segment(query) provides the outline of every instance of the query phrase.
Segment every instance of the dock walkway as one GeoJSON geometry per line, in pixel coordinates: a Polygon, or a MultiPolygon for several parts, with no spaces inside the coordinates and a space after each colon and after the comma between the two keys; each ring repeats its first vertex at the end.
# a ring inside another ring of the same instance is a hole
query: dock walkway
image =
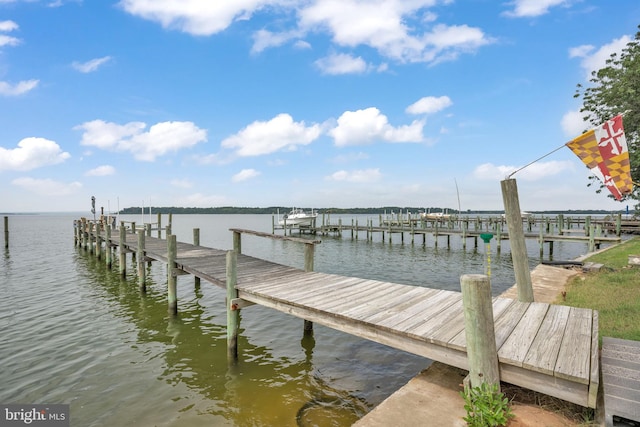
{"type": "MultiPolygon", "coordinates": [[[[351,334],[463,369],[468,369],[461,293],[303,270],[244,255],[237,254],[237,292],[240,300],[265,306],[351,334]]],[[[598,316],[596,311],[537,302],[529,303],[499,297],[493,299],[493,311],[501,380],[513,384],[563,399],[587,407],[595,407],[599,381],[598,316]]],[[[226,260],[227,251],[178,242],[175,268],[225,288],[227,279],[226,260]]],[[[144,246],[145,261],[156,260],[168,263],[168,240],[146,236],[144,246]]],[[[120,246],[129,252],[137,252],[138,240],[137,234],[127,233],[123,242],[119,236],[112,236],[106,246],[120,246]]]]}

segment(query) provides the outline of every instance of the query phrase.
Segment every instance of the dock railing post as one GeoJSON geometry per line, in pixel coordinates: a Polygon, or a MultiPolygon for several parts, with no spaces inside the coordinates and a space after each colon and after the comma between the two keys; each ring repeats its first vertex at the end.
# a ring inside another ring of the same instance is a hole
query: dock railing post
{"type": "Polygon", "coordinates": [[[232,301],[238,297],[238,292],[236,288],[237,280],[237,253],[233,250],[227,252],[226,257],[226,284],[227,292],[226,299],[227,321],[227,354],[228,362],[235,363],[238,357],[238,342],[239,320],[239,309],[232,306],[232,301]]]}
{"type": "Polygon", "coordinates": [[[534,298],[526,245],[519,202],[516,179],[504,179],[501,183],[505,214],[509,235],[509,240],[517,287],[518,300],[522,302],[533,302],[534,298]]]}
{"type": "Polygon", "coordinates": [[[241,233],[237,231],[233,231],[233,249],[237,254],[241,254],[242,253],[241,246],[241,233]]]}
{"type": "Polygon", "coordinates": [[[167,274],[168,278],[167,282],[168,286],[168,312],[173,315],[176,315],[178,311],[177,306],[177,276],[176,271],[177,245],[176,235],[169,235],[167,238],[168,251],[167,262],[167,274]]]}
{"type": "Polygon", "coordinates": [[[139,288],[142,292],[146,292],[146,281],[145,256],[145,230],[139,230],[137,238],[138,245],[137,252],[137,267],[139,288]]]}
{"type": "Polygon", "coordinates": [[[495,337],[491,290],[490,280],[487,275],[477,274],[461,275],[460,280],[462,291],[466,341],[470,383],[472,387],[477,387],[484,383],[500,385],[500,379],[498,359],[495,337]]]}

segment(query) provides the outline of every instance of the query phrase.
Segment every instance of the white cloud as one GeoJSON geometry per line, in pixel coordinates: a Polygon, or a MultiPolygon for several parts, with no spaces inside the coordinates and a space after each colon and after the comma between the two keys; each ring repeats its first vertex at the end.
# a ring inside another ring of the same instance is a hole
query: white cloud
{"type": "Polygon", "coordinates": [[[238,173],[233,176],[232,179],[233,182],[240,182],[248,180],[256,177],[260,175],[260,172],[255,170],[256,169],[243,169],[238,173]]]}
{"type": "Polygon", "coordinates": [[[428,96],[429,97],[424,97],[417,101],[413,104],[406,108],[406,112],[410,114],[432,114],[442,110],[452,105],[453,104],[449,97],[445,96],[438,97],[428,96]]]}
{"type": "Polygon", "coordinates": [[[18,96],[26,93],[34,89],[39,84],[39,80],[30,80],[26,81],[22,81],[14,85],[4,81],[0,81],[0,95],[9,96],[18,96]]]}
{"type": "Polygon", "coordinates": [[[395,128],[388,123],[388,118],[375,107],[371,107],[363,110],[351,111],[344,112],[337,121],[337,126],[330,130],[329,134],[334,140],[336,146],[361,145],[372,143],[376,141],[397,142],[424,142],[423,129],[424,121],[415,121],[410,125],[402,126],[395,128]]]}
{"type": "Polygon", "coordinates": [[[356,57],[346,54],[333,54],[315,61],[315,65],[320,69],[322,73],[331,75],[350,74],[358,74],[366,72],[368,67],[366,62],[360,57],[356,57]]]}
{"type": "Polygon", "coordinates": [[[127,13],[159,23],[165,28],[174,29],[198,36],[208,36],[225,30],[236,21],[250,19],[255,12],[268,8],[272,12],[279,13],[281,17],[278,21],[295,29],[287,29],[279,33],[263,29],[254,34],[254,43],[251,49],[253,53],[260,52],[270,47],[280,46],[292,40],[299,44],[307,33],[328,33],[335,45],[350,48],[365,46],[375,49],[383,56],[402,62],[428,62],[435,63],[456,58],[461,52],[475,52],[479,47],[495,42],[479,29],[465,25],[457,26],[437,25],[423,32],[417,31],[432,24],[438,16],[427,9],[438,5],[438,0],[384,1],[336,0],[317,0],[310,2],[291,0],[249,0],[235,1],[167,0],[121,0],[119,4],[127,13]],[[295,24],[288,23],[291,16],[298,20],[295,24]]]}
{"type": "Polygon", "coordinates": [[[504,12],[504,16],[515,17],[536,17],[548,13],[551,7],[560,6],[567,6],[571,4],[573,0],[514,0],[508,4],[513,5],[513,10],[504,12]]]}
{"type": "Polygon", "coordinates": [[[308,31],[328,31],[332,36],[332,41],[338,45],[347,47],[368,46],[377,50],[381,55],[402,62],[435,62],[456,57],[461,52],[473,52],[482,46],[494,42],[479,29],[466,26],[447,26],[443,24],[435,25],[431,30],[421,34],[413,32],[407,21],[414,19],[420,22],[413,28],[424,28],[426,23],[432,21],[434,16],[425,9],[434,6],[436,2],[432,0],[416,0],[408,2],[390,1],[363,2],[356,0],[322,0],[313,3],[300,11],[300,27],[308,31]]]}
{"type": "Polygon", "coordinates": [[[36,179],[28,177],[21,178],[18,178],[12,181],[12,184],[19,187],[28,192],[41,196],[55,197],[68,195],[76,193],[80,189],[82,188],[82,184],[78,182],[64,183],[48,179],[36,179]]]}
{"type": "Polygon", "coordinates": [[[92,146],[106,150],[131,152],[137,160],[146,161],[154,161],[157,157],[191,147],[207,140],[207,131],[199,128],[193,122],[163,122],[155,124],[145,131],[147,124],[140,122],[131,122],[124,125],[120,125],[99,120],[94,120],[75,127],[74,129],[83,131],[81,145],[92,146]]]}
{"type": "Polygon", "coordinates": [[[334,157],[331,161],[334,163],[348,163],[356,161],[369,159],[369,154],[362,152],[354,152],[352,153],[342,154],[334,157]]]}
{"type": "Polygon", "coordinates": [[[110,61],[113,58],[110,56],[104,56],[106,57],[96,58],[91,60],[83,63],[75,62],[72,63],[72,67],[77,70],[83,73],[88,73],[96,71],[100,66],[110,61]]]}
{"type": "MultiPolygon", "coordinates": [[[[515,177],[524,181],[535,181],[552,176],[556,175],[568,169],[574,169],[574,163],[569,161],[551,161],[547,162],[536,162],[517,172],[515,177]]],[[[523,166],[516,166],[496,165],[489,163],[478,165],[473,172],[474,179],[483,180],[493,180],[500,181],[504,179],[509,175],[523,166]]]]}
{"type": "MultiPolygon", "coordinates": [[[[9,36],[4,34],[0,34],[0,47],[9,46],[15,46],[21,43],[21,40],[15,37],[9,36]]],[[[9,32],[19,29],[18,25],[13,21],[7,20],[5,21],[0,21],[0,32],[9,32]]]]}
{"type": "Polygon", "coordinates": [[[96,168],[90,170],[85,173],[86,176],[107,176],[112,175],[116,172],[114,167],[109,165],[103,165],[96,168]]]}
{"type": "Polygon", "coordinates": [[[290,115],[283,113],[268,121],[257,121],[249,125],[236,134],[223,140],[221,144],[222,148],[235,149],[238,156],[256,156],[263,155],[285,150],[291,151],[302,145],[308,145],[319,137],[321,132],[321,127],[317,124],[307,127],[304,122],[294,122],[290,115]]]}
{"type": "Polygon", "coordinates": [[[335,172],[331,175],[326,177],[325,179],[331,181],[337,181],[357,183],[369,183],[379,181],[382,176],[378,168],[371,169],[348,171],[343,170],[335,172]]]}
{"type": "Polygon", "coordinates": [[[69,153],[63,152],[58,144],[54,142],[43,138],[30,137],[21,140],[15,149],[6,149],[0,146],[0,171],[12,170],[15,171],[26,171],[45,166],[57,164],[63,162],[70,157],[69,153]]]}
{"type": "Polygon", "coordinates": [[[572,48],[568,51],[571,58],[577,57],[582,58],[580,65],[585,72],[585,80],[589,80],[593,71],[596,71],[607,66],[606,62],[611,56],[614,53],[620,54],[627,44],[633,40],[630,36],[625,35],[606,44],[597,49],[593,46],[588,45],[584,45],[572,48]]]}
{"type": "Polygon", "coordinates": [[[583,120],[583,114],[578,111],[572,111],[565,113],[561,121],[561,125],[564,133],[566,137],[572,138],[577,137],[590,127],[588,123],[583,120]]]}
{"type": "Polygon", "coordinates": [[[160,23],[165,28],[176,29],[196,36],[208,36],[223,31],[235,21],[249,19],[253,13],[269,5],[276,6],[281,3],[291,3],[290,1],[266,0],[218,1],[186,0],[121,0],[119,6],[129,13],[145,19],[160,23]]]}
{"type": "MultiPolygon", "coordinates": [[[[0,21],[0,31],[4,32],[8,32],[13,31],[18,29],[20,27],[15,22],[10,20],[5,20],[7,21],[0,21]]],[[[1,1],[0,1],[1,4],[3,2],[1,1]]]]}
{"type": "MultiPolygon", "coordinates": [[[[251,49],[251,53],[258,53],[268,48],[281,46],[291,40],[299,38],[300,34],[298,31],[276,33],[266,30],[260,30],[253,34],[254,43],[251,49]]],[[[298,41],[297,46],[306,48],[311,47],[306,43],[298,41]]]]}
{"type": "Polygon", "coordinates": [[[15,46],[19,44],[20,40],[17,38],[0,34],[0,47],[7,46],[15,46]]]}

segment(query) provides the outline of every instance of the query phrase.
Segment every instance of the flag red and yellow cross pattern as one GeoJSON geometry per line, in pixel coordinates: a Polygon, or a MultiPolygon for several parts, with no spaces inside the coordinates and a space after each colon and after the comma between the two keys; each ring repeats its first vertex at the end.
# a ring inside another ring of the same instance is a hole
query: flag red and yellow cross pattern
{"type": "Polygon", "coordinates": [[[600,179],[618,201],[633,191],[633,183],[631,178],[628,148],[623,127],[622,115],[618,115],[599,126],[577,137],[565,144],[580,158],[596,177],[600,179]]]}

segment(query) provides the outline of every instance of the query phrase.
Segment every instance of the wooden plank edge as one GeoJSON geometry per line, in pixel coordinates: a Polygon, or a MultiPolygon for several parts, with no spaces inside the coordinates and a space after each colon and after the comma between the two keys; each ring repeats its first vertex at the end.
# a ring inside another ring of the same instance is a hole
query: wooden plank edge
{"type": "Polygon", "coordinates": [[[587,406],[591,408],[596,408],[600,379],[600,361],[599,356],[600,352],[599,343],[599,314],[597,310],[593,310],[592,334],[591,357],[591,365],[589,389],[587,406]]]}

